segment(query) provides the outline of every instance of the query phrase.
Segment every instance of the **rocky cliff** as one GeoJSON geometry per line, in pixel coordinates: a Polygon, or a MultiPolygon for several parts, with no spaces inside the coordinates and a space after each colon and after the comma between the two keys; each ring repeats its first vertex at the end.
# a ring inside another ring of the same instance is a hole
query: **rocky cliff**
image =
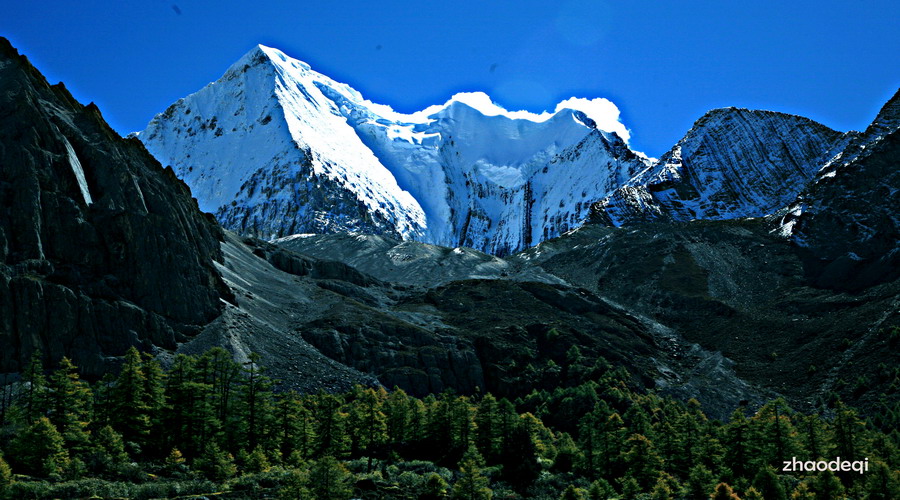
{"type": "Polygon", "coordinates": [[[712,110],[698,120],[683,138],[655,164],[637,175],[609,196],[592,207],[591,222],[619,226],[655,221],[686,221],[698,219],[716,220],[764,216],[789,205],[814,177],[825,162],[845,145],[848,139],[844,135],[806,118],[781,113],[733,108],[712,110]]]}
{"type": "Polygon", "coordinates": [[[834,288],[857,290],[900,277],[900,220],[897,209],[900,205],[900,91],[882,109],[873,122],[863,133],[854,136],[847,146],[823,167],[812,184],[802,193],[782,222],[782,231],[803,249],[810,277],[819,285],[834,288]]]}
{"type": "Polygon", "coordinates": [[[221,298],[229,295],[213,263],[222,258],[219,243],[223,232],[215,222],[199,212],[187,186],[150,156],[138,140],[124,140],[108,127],[96,106],[78,104],[61,84],[52,85],[4,39],[0,39],[0,313],[0,371],[16,371],[37,347],[52,361],[67,355],[89,373],[97,374],[108,368],[107,361],[133,345],[147,351],[157,346],[171,349],[221,312],[221,298]]]}

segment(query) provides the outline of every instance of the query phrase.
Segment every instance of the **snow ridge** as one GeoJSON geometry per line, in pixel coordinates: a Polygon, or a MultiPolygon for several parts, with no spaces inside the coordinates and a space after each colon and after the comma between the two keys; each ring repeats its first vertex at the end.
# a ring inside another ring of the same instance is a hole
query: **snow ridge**
{"type": "Polygon", "coordinates": [[[163,164],[170,164],[191,187],[202,210],[213,212],[227,228],[270,239],[297,233],[367,232],[449,246],[467,246],[502,256],[573,229],[586,218],[591,203],[603,198],[647,164],[627,148],[628,131],[620,121],[617,107],[605,99],[569,99],[560,103],[552,114],[504,110],[483,93],[458,93],[445,103],[411,114],[398,113],[388,106],[369,102],[357,91],[312,70],[310,66],[270,47],[257,46],[227,70],[221,79],[175,103],[137,135],[163,164]]]}

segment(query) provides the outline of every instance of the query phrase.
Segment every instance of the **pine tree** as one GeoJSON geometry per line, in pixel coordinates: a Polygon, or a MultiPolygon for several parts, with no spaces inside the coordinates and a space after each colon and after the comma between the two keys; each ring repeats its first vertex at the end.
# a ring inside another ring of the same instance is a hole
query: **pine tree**
{"type": "Polygon", "coordinates": [[[744,477],[747,473],[751,455],[749,423],[744,414],[743,409],[738,408],[731,415],[729,423],[725,427],[724,436],[725,452],[725,465],[733,472],[736,477],[744,477]]]}
{"type": "Polygon", "coordinates": [[[127,351],[124,357],[124,362],[112,391],[112,412],[111,419],[114,427],[122,433],[123,438],[127,441],[143,444],[150,432],[150,408],[147,402],[147,380],[143,370],[143,360],[138,350],[133,345],[127,351]]]}
{"type": "Polygon", "coordinates": [[[752,484],[766,500],[787,500],[787,494],[783,484],[772,467],[766,466],[761,469],[754,478],[752,484]]]}
{"type": "Polygon", "coordinates": [[[448,484],[439,474],[432,472],[427,475],[421,494],[419,496],[419,500],[441,500],[447,497],[448,484]]]}
{"type": "Polygon", "coordinates": [[[452,492],[452,498],[460,500],[491,500],[493,493],[489,486],[489,479],[483,475],[481,471],[484,465],[483,459],[474,446],[470,446],[468,450],[464,455],[460,464],[460,469],[461,475],[454,486],[452,492]]]}
{"type": "Polygon", "coordinates": [[[564,491],[559,498],[561,500],[587,500],[587,497],[583,489],[577,488],[573,485],[569,485],[564,491]]]}
{"type": "Polygon", "coordinates": [[[90,432],[88,428],[91,422],[92,413],[93,393],[85,382],[81,381],[76,367],[69,359],[64,357],[61,361],[58,369],[51,375],[49,383],[51,404],[50,421],[63,437],[67,448],[76,454],[81,454],[88,451],[90,444],[90,432]]]}
{"type": "MultiPolygon", "coordinates": [[[[791,500],[816,500],[817,496],[814,492],[810,490],[808,482],[804,481],[797,485],[797,486],[791,494],[791,500]]],[[[766,499],[769,497],[765,497],[766,499]]]]}
{"type": "Polygon", "coordinates": [[[410,397],[402,390],[396,387],[391,392],[385,402],[384,410],[387,420],[387,433],[391,444],[397,445],[406,442],[409,434],[408,429],[411,423],[410,406],[410,397]]]}
{"type": "Polygon", "coordinates": [[[835,474],[829,470],[819,473],[814,483],[814,487],[817,500],[838,500],[843,498],[844,488],[839,478],[834,475],[835,474]]]}
{"type": "Polygon", "coordinates": [[[736,495],[732,489],[728,484],[723,482],[718,484],[713,493],[709,496],[713,500],[740,500],[740,498],[736,495]]]}
{"type": "Polygon", "coordinates": [[[352,489],[350,483],[350,474],[344,465],[331,456],[326,456],[316,461],[312,466],[310,472],[310,488],[313,498],[321,500],[347,500],[352,494],[352,489]]]}
{"type": "Polygon", "coordinates": [[[588,498],[591,500],[606,500],[615,497],[615,489],[604,479],[599,479],[591,483],[588,493],[588,498]]]}
{"type": "Polygon", "coordinates": [[[237,469],[234,463],[234,457],[229,453],[221,449],[215,442],[211,442],[206,448],[201,457],[197,458],[194,463],[194,467],[198,470],[204,473],[206,477],[214,481],[223,481],[233,476],[237,473],[237,469]]]}
{"type": "Polygon", "coordinates": [[[755,488],[751,486],[751,487],[747,489],[744,495],[743,500],[764,500],[765,497],[755,488]]]}
{"type": "Polygon", "coordinates": [[[348,414],[341,410],[341,403],[335,396],[321,392],[316,397],[315,422],[316,420],[314,454],[318,456],[324,456],[343,457],[350,448],[350,439],[346,429],[348,414]]]}
{"type": "Polygon", "coordinates": [[[36,349],[32,353],[29,361],[23,370],[21,375],[25,389],[23,390],[22,399],[19,404],[23,411],[21,420],[25,425],[29,425],[41,416],[45,416],[49,411],[49,401],[47,391],[47,382],[44,372],[43,356],[40,350],[36,349]]]}
{"type": "Polygon", "coordinates": [[[65,448],[65,440],[50,420],[46,417],[40,417],[30,426],[16,437],[12,444],[13,455],[15,459],[15,465],[25,473],[45,477],[56,474],[60,474],[69,464],[70,460],[69,455],[65,448]]]}
{"type": "Polygon", "coordinates": [[[310,474],[308,470],[304,469],[292,469],[278,492],[278,500],[305,500],[313,498],[308,487],[310,478],[310,474]]]}
{"type": "Polygon", "coordinates": [[[693,467],[690,471],[686,487],[688,498],[692,498],[701,499],[709,496],[709,492],[713,490],[715,486],[715,479],[712,474],[706,466],[700,464],[693,467]]]}
{"type": "Polygon", "coordinates": [[[266,431],[272,422],[273,409],[272,380],[263,374],[264,370],[259,363],[261,356],[256,353],[250,353],[249,361],[244,364],[244,381],[241,392],[240,397],[245,426],[241,442],[248,448],[255,448],[260,442],[260,436],[269,435],[266,431]]]}
{"type": "Polygon", "coordinates": [[[0,453],[0,495],[4,495],[7,489],[11,486],[12,482],[12,472],[9,466],[0,453]]]}
{"type": "Polygon", "coordinates": [[[559,437],[556,445],[557,453],[553,466],[554,471],[564,473],[571,472],[575,464],[581,461],[580,451],[573,440],[570,435],[566,433],[562,433],[559,437]]]}
{"type": "Polygon", "coordinates": [[[653,500],[672,500],[674,493],[672,489],[664,478],[661,477],[653,488],[650,493],[650,498],[653,500]]]}
{"type": "Polygon", "coordinates": [[[283,457],[289,457],[296,452],[300,458],[308,458],[311,454],[315,440],[313,419],[310,411],[306,407],[298,394],[291,392],[282,395],[277,404],[276,415],[277,426],[280,434],[280,451],[283,457]]]}
{"type": "Polygon", "coordinates": [[[876,461],[867,475],[865,490],[868,495],[866,500],[895,500],[900,498],[900,472],[891,470],[883,461],[876,461]]]}
{"type": "Polygon", "coordinates": [[[364,388],[357,386],[355,391],[356,397],[350,415],[350,427],[354,450],[359,453],[365,453],[368,458],[367,467],[367,472],[371,472],[373,461],[372,452],[377,448],[386,443],[388,439],[387,430],[387,418],[382,409],[387,395],[383,388],[377,391],[372,388],[364,388]]]}
{"type": "Polygon", "coordinates": [[[477,447],[486,458],[490,461],[495,460],[499,454],[502,441],[499,431],[499,409],[497,401],[489,392],[481,400],[476,411],[474,419],[476,428],[475,431],[475,443],[477,447]]]}
{"type": "Polygon", "coordinates": [[[627,474],[636,479],[639,484],[646,485],[653,484],[653,480],[658,476],[662,465],[662,461],[656,453],[650,440],[644,436],[639,434],[634,434],[628,439],[627,444],[628,451],[625,454],[624,458],[627,474]]]}

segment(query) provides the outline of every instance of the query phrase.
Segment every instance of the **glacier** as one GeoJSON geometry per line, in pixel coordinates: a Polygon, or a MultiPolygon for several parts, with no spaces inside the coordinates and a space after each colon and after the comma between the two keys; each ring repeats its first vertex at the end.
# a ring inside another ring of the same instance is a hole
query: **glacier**
{"type": "Polygon", "coordinates": [[[308,64],[289,57],[277,49],[258,45],[231,66],[219,80],[180,100],[155,117],[138,136],[148,150],[189,185],[202,210],[214,213],[225,228],[271,240],[299,233],[364,232],[452,247],[465,246],[498,255],[514,252],[577,227],[588,216],[589,207],[649,165],[649,159],[628,149],[629,130],[619,121],[619,110],[609,100],[573,98],[558,104],[554,112],[506,111],[481,92],[459,93],[443,103],[412,114],[397,113],[391,107],[366,100],[357,90],[312,70],[308,64]]]}

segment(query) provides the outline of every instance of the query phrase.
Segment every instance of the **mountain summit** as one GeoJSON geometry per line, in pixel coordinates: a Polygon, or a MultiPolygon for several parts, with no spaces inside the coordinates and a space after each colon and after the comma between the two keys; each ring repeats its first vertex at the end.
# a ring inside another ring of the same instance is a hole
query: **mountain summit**
{"type": "Polygon", "coordinates": [[[482,93],[460,93],[446,102],[409,115],[364,99],[357,91],[316,72],[306,64],[269,47],[257,46],[229,68],[219,80],[178,102],[156,117],[138,137],[163,164],[170,164],[191,187],[203,210],[213,212],[226,228],[269,239],[298,233],[367,232],[449,246],[465,246],[505,255],[579,226],[591,206],[646,166],[645,160],[628,149],[622,137],[629,137],[614,105],[603,99],[570,99],[560,104],[554,113],[507,112],[482,93]]]}

